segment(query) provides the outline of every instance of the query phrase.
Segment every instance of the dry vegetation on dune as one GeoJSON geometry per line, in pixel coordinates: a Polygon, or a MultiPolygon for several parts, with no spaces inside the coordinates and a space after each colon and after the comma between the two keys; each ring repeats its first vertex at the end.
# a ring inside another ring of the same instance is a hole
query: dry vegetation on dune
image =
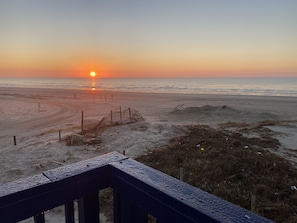
{"type": "Polygon", "coordinates": [[[253,194],[256,198],[255,211],[259,214],[277,222],[297,222],[297,192],[294,188],[297,183],[297,170],[288,162],[282,158],[269,152],[266,148],[275,149],[279,146],[279,142],[272,137],[265,125],[260,125],[250,126],[246,124],[226,123],[219,129],[214,129],[207,126],[188,126],[189,131],[186,135],[173,139],[170,144],[165,148],[160,148],[152,150],[149,154],[141,156],[137,160],[147,165],[178,178],[180,168],[184,168],[184,175],[183,180],[188,183],[247,209],[251,209],[251,198],[253,194]],[[248,129],[258,133],[259,137],[246,137],[241,133],[248,129]],[[229,130],[235,127],[240,127],[242,132],[234,131],[229,130]]]}

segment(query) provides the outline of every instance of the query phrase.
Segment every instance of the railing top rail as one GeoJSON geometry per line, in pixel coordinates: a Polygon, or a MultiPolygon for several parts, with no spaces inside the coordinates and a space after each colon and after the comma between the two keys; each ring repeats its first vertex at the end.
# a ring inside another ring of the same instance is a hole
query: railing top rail
{"type": "Polygon", "coordinates": [[[100,156],[85,160],[72,164],[56,168],[51,170],[45,171],[41,174],[7,183],[0,186],[0,204],[4,197],[14,193],[27,190],[39,186],[57,181],[65,180],[65,179],[85,173],[90,171],[110,164],[110,163],[126,159],[128,159],[127,157],[117,152],[112,152],[100,156]]]}
{"type": "Polygon", "coordinates": [[[127,159],[120,162],[116,162],[111,164],[114,168],[112,174],[112,188],[116,189],[127,196],[145,210],[149,210],[154,216],[158,216],[158,219],[163,218],[163,222],[232,222],[236,223],[245,222],[256,222],[267,223],[272,221],[255,214],[245,209],[192,186],[163,173],[131,159],[127,159]]]}
{"type": "Polygon", "coordinates": [[[95,192],[107,187],[111,187],[117,192],[136,205],[164,222],[260,222],[262,223],[271,221],[210,194],[187,184],[165,174],[126,157],[116,152],[112,152],[101,156],[69,165],[46,171],[42,174],[13,182],[0,186],[0,219],[10,219],[3,222],[13,222],[21,220],[37,214],[40,212],[50,209],[95,192]]]}
{"type": "Polygon", "coordinates": [[[110,185],[108,167],[110,163],[126,159],[126,157],[116,152],[112,152],[104,155],[47,171],[35,176],[19,180],[9,183],[0,186],[0,213],[1,223],[6,222],[16,222],[30,217],[42,212],[67,203],[79,198],[107,187],[110,185]]]}

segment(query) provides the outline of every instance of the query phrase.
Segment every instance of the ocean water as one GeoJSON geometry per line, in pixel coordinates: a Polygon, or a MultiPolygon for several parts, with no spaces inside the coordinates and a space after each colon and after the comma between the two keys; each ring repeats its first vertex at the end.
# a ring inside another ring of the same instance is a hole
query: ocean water
{"type": "Polygon", "coordinates": [[[290,78],[188,78],[166,79],[147,78],[117,79],[82,78],[0,78],[0,87],[26,87],[41,88],[64,89],[93,89],[104,91],[124,91],[128,92],[169,93],[196,94],[216,94],[239,95],[251,95],[274,96],[288,96],[297,97],[297,78],[290,78]]]}

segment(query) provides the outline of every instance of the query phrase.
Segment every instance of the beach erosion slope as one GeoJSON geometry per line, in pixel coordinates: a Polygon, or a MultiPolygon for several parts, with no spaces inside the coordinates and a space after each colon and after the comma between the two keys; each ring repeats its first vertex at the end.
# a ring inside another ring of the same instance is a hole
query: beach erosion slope
{"type": "MultiPolygon", "coordinates": [[[[9,88],[1,87],[0,92],[0,183],[2,184],[39,173],[43,171],[100,155],[112,151],[124,152],[129,157],[134,158],[150,152],[152,149],[166,146],[172,138],[186,133],[185,125],[208,125],[215,128],[222,123],[243,123],[254,124],[269,120],[267,127],[272,130],[275,138],[279,140],[281,145],[278,149],[273,151],[293,163],[297,163],[296,151],[297,127],[297,98],[289,97],[217,95],[148,93],[114,92],[108,92],[76,90],[25,88],[9,88]],[[64,140],[59,141],[59,130],[62,139],[81,132],[81,125],[82,111],[84,118],[84,129],[93,129],[103,117],[110,115],[111,111],[118,112],[129,108],[136,110],[144,117],[144,121],[137,122],[125,125],[117,125],[102,129],[99,136],[101,143],[89,145],[79,145],[67,146],[64,140]]],[[[246,132],[251,137],[258,137],[255,132],[246,132]]]]}

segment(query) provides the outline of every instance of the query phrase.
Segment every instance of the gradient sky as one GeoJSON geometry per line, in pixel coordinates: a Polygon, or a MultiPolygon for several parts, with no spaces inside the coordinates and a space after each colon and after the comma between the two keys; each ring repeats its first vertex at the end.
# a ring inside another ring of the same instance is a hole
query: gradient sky
{"type": "Polygon", "coordinates": [[[95,70],[100,77],[199,77],[244,76],[297,76],[297,0],[203,0],[70,0],[0,0],[0,77],[88,77],[90,70],[95,70]]]}

